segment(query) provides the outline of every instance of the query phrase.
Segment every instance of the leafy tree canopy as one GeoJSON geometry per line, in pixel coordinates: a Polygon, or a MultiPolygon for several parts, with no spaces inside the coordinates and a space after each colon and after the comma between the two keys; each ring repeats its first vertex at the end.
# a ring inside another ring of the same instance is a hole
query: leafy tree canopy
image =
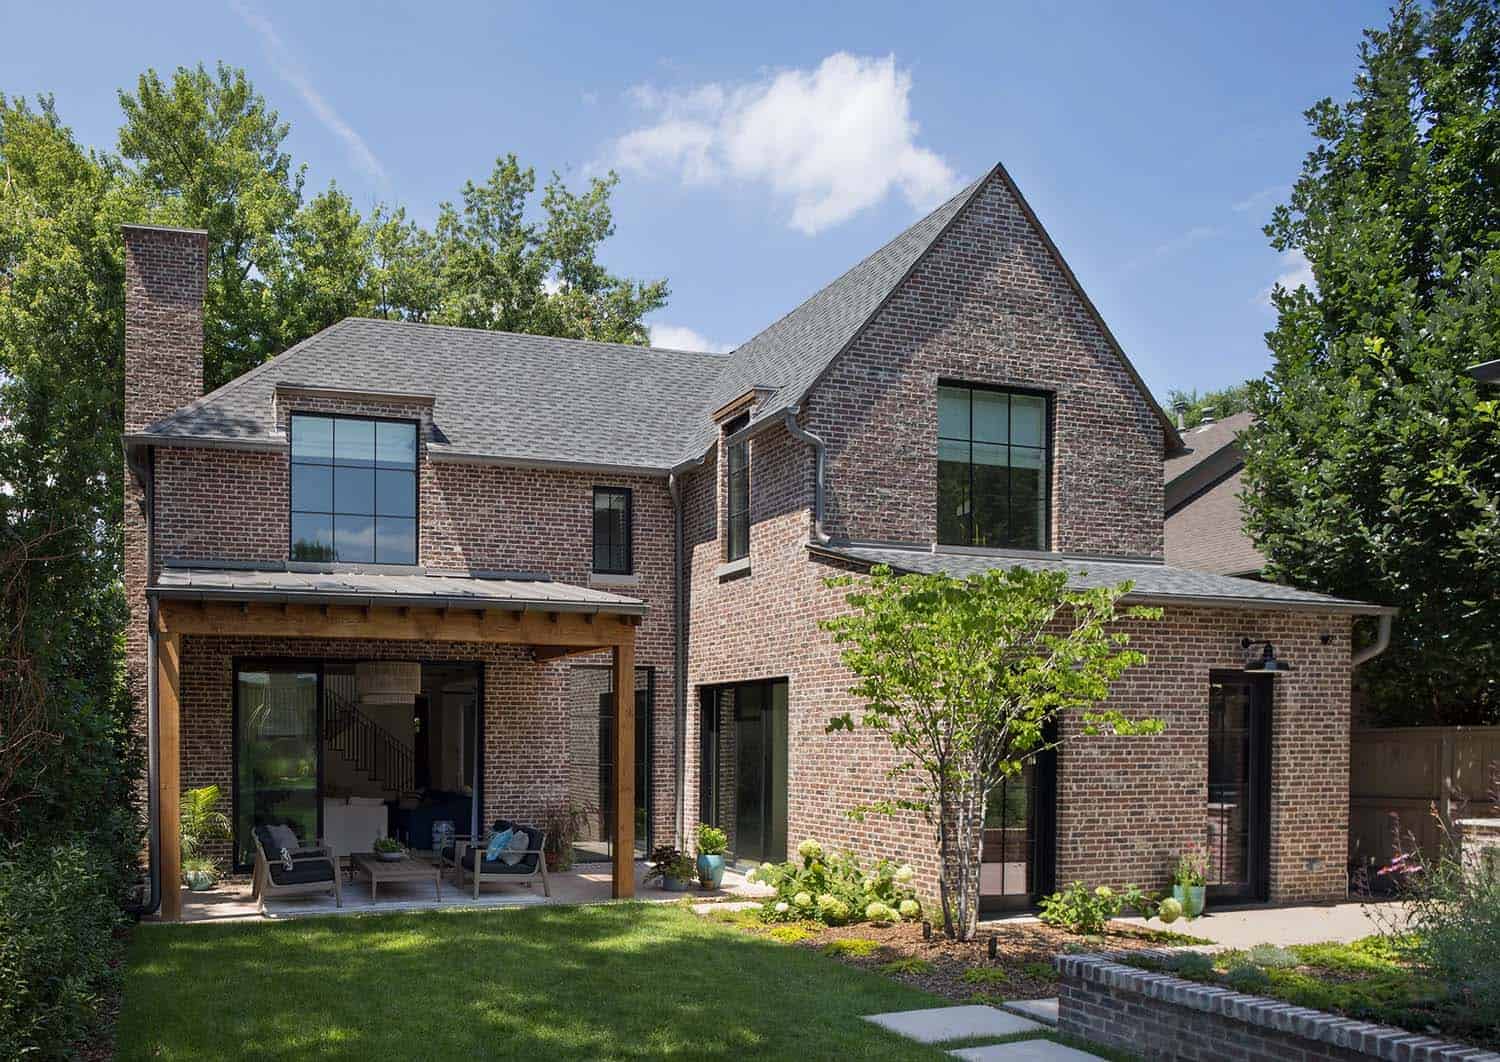
{"type": "Polygon", "coordinates": [[[1401,607],[1391,649],[1361,671],[1376,712],[1388,722],[1433,724],[1500,720],[1500,427],[1495,400],[1479,390],[1464,367],[1496,357],[1500,339],[1500,111],[1500,22],[1494,0],[1436,0],[1430,6],[1400,2],[1384,29],[1366,32],[1350,100],[1323,99],[1306,113],[1315,141],[1287,203],[1276,209],[1266,231],[1275,249],[1306,255],[1317,285],[1273,292],[1278,324],[1267,337],[1275,362],[1266,379],[1251,385],[1256,425],[1246,436],[1247,527],[1267,557],[1271,576],[1297,585],[1401,607]]]}
{"type": "Polygon", "coordinates": [[[1250,381],[1201,394],[1196,390],[1186,391],[1174,388],[1168,392],[1167,408],[1175,413],[1182,410],[1184,428],[1191,429],[1200,426],[1208,416],[1218,420],[1250,409],[1252,385],[1250,381]]]}
{"type": "Polygon", "coordinates": [[[1086,590],[1067,590],[1067,573],[996,569],[961,580],[945,574],[897,574],[878,565],[867,580],[845,575],[828,580],[830,586],[847,588],[850,611],[821,623],[842,648],[842,659],[857,678],[850,691],[864,709],[832,717],[828,731],[873,730],[884,737],[895,755],[889,778],[905,784],[912,796],[875,801],[849,810],[852,815],[920,811],[937,824],[941,865],[940,892],[946,933],[971,940],[977,923],[982,829],[990,793],[1003,780],[1016,778],[1037,755],[1071,737],[1102,734],[1129,735],[1160,733],[1163,724],[1104,704],[1113,682],[1146,657],[1129,646],[1129,634],[1118,621],[1159,619],[1160,609],[1118,607],[1130,584],[1086,590]]]}

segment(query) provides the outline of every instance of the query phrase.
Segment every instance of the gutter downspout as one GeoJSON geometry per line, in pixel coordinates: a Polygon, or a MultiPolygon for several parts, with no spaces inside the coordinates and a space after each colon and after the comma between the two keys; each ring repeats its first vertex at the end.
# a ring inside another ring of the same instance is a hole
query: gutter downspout
{"type": "MultiPolygon", "coordinates": [[[[147,691],[147,744],[146,757],[148,821],[147,853],[149,890],[144,903],[127,907],[127,913],[137,918],[154,913],[159,909],[162,896],[160,838],[158,715],[156,602],[148,596],[146,601],[148,626],[146,687],[147,691]]],[[[147,448],[144,460],[127,459],[132,471],[143,485],[142,509],[145,522],[147,583],[151,579],[154,563],[154,451],[147,448]]]]}
{"type": "Polygon", "coordinates": [[[1393,616],[1389,613],[1382,613],[1379,617],[1377,633],[1375,642],[1353,654],[1351,658],[1351,668],[1355,668],[1378,656],[1389,647],[1393,616]]]}
{"type": "Polygon", "coordinates": [[[788,432],[798,439],[808,444],[813,448],[815,457],[815,481],[813,538],[817,543],[825,545],[830,542],[830,537],[824,528],[825,472],[825,460],[826,444],[820,437],[803,429],[796,421],[801,407],[793,406],[784,411],[784,421],[788,432]]]}

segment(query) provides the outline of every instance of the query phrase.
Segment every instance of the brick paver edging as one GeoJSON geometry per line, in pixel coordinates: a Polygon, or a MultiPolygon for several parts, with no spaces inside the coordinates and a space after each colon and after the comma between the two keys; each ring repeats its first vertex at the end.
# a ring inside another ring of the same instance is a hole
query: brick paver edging
{"type": "MultiPolygon", "coordinates": [[[[1240,1050],[1234,1057],[1282,1057],[1298,1041],[1311,1041],[1302,1048],[1308,1058],[1375,1058],[1391,1062],[1432,1062],[1500,1060],[1500,1055],[1476,1048],[1274,1000],[1145,970],[1119,961],[1124,953],[1058,955],[1054,961],[1061,977],[1058,1031],[1101,1043],[1130,1049],[1149,1057],[1192,1059],[1223,1058],[1226,1045],[1231,1042],[1240,1050]]],[[[1129,952],[1130,960],[1170,960],[1173,951],[1149,950],[1129,952]]]]}

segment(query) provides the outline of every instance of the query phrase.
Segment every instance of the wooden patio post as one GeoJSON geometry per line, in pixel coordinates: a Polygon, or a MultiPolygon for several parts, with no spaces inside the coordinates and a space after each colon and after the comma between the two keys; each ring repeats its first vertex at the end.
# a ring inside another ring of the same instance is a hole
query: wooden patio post
{"type": "Polygon", "coordinates": [[[612,740],[613,751],[614,807],[612,894],[615,898],[629,898],[635,894],[634,854],[635,778],[635,723],[634,650],[633,632],[629,638],[613,647],[613,686],[615,698],[612,740]]]}
{"type": "Polygon", "coordinates": [[[180,921],[182,913],[180,823],[180,732],[179,728],[180,680],[180,636],[173,633],[157,633],[157,673],[158,715],[157,726],[160,859],[159,876],[161,893],[160,916],[163,921],[180,921]]]}

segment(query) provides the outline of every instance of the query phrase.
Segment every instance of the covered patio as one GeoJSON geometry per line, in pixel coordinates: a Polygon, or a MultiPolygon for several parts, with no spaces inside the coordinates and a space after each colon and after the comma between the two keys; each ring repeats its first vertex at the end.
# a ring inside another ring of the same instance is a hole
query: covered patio
{"type": "MultiPolygon", "coordinates": [[[[645,605],[631,598],[521,574],[395,574],[343,571],[168,566],[147,591],[152,608],[152,773],[154,865],[160,876],[160,917],[167,921],[183,920],[185,890],[177,887],[181,865],[179,801],[188,779],[224,781],[240,805],[238,707],[242,657],[305,658],[322,693],[322,661],[469,661],[490,690],[505,733],[485,736],[481,724],[470,755],[476,779],[473,819],[480,829],[492,819],[506,817],[529,787],[550,784],[547,736],[553,728],[544,711],[556,708],[544,665],[561,658],[608,651],[612,695],[608,812],[613,842],[607,874],[590,872],[579,887],[619,899],[635,895],[638,882],[635,850],[635,636],[645,605]],[[505,788],[483,784],[498,771],[506,756],[505,788]],[[526,770],[513,769],[524,754],[526,770]]],[[[307,792],[325,797],[321,754],[307,792]]],[[[530,891],[504,887],[491,890],[498,896],[530,891]]],[[[237,829],[247,809],[237,806],[237,829]]]]}

